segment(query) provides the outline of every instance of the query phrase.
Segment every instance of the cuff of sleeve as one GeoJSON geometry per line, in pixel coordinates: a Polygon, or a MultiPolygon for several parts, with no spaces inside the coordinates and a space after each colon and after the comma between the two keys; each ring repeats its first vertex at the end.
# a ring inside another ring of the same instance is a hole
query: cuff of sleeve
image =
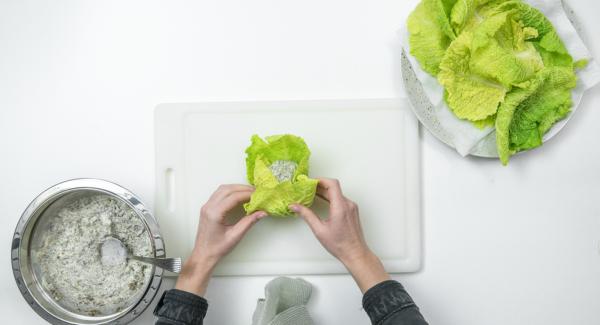
{"type": "Polygon", "coordinates": [[[154,310],[154,315],[160,318],[163,318],[177,324],[201,324],[206,314],[208,307],[208,303],[204,298],[188,292],[175,289],[172,289],[164,292],[155,309],[154,310]]]}
{"type": "Polygon", "coordinates": [[[376,285],[368,290],[363,297],[363,307],[369,316],[373,324],[378,324],[390,315],[391,315],[403,309],[416,306],[412,299],[399,282],[392,280],[387,280],[376,285]]]}

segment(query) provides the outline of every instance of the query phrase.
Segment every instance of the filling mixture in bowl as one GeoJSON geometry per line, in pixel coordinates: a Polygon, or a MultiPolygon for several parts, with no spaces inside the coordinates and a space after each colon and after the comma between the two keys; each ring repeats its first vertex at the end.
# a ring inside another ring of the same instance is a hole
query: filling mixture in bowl
{"type": "Polygon", "coordinates": [[[36,231],[38,247],[32,250],[32,256],[38,279],[46,292],[60,305],[70,311],[90,316],[102,316],[117,313],[129,307],[143,293],[152,273],[152,266],[136,261],[124,258],[115,263],[107,263],[103,258],[100,247],[107,238],[115,238],[121,241],[129,253],[139,256],[152,256],[152,247],[149,235],[144,223],[134,210],[124,202],[104,194],[98,194],[77,199],[59,210],[51,218],[43,231],[36,231]]]}

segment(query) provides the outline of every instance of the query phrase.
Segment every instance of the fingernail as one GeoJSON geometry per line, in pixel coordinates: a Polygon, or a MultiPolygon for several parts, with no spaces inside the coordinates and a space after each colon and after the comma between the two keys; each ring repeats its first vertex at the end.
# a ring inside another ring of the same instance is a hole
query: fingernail
{"type": "Polygon", "coordinates": [[[264,218],[265,217],[269,215],[265,212],[263,212],[258,215],[258,219],[264,218]]]}
{"type": "Polygon", "coordinates": [[[300,212],[298,211],[300,210],[298,205],[290,205],[289,207],[292,211],[296,212],[300,212]]]}

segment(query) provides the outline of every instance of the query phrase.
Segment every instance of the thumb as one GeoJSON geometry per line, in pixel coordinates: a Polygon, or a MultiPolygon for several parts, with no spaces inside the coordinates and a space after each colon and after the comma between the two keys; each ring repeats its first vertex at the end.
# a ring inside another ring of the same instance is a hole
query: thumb
{"type": "Polygon", "coordinates": [[[311,229],[315,235],[319,231],[323,225],[321,219],[309,208],[299,204],[293,204],[288,207],[296,213],[308,224],[311,229]]]}
{"type": "Polygon", "coordinates": [[[239,239],[245,235],[249,230],[259,220],[269,215],[265,212],[261,211],[257,211],[240,219],[236,224],[232,226],[231,232],[233,236],[239,239]]]}

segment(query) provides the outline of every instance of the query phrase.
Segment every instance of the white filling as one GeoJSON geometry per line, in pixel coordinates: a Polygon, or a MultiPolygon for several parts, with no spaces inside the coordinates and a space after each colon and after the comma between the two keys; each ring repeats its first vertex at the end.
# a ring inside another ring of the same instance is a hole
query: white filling
{"type": "Polygon", "coordinates": [[[279,182],[289,181],[292,180],[294,173],[298,166],[296,162],[287,160],[278,160],[273,162],[269,168],[274,176],[276,177],[279,182]]]}

